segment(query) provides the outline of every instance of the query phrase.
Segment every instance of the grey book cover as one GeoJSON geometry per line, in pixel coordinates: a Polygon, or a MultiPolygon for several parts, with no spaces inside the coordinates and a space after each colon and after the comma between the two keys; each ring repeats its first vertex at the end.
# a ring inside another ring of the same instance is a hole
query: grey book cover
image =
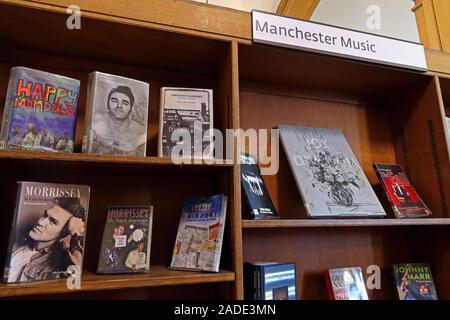
{"type": "Polygon", "coordinates": [[[119,76],[97,72],[93,72],[89,76],[85,124],[86,128],[83,143],[83,152],[88,153],[116,155],[131,156],[146,156],[147,131],[149,96],[149,84],[144,82],[119,76]]]}
{"type": "Polygon", "coordinates": [[[342,132],[337,129],[308,128],[285,125],[279,125],[281,141],[287,156],[292,171],[309,216],[313,218],[320,218],[343,217],[347,218],[356,217],[384,217],[386,214],[362,169],[359,164],[342,132]]]}

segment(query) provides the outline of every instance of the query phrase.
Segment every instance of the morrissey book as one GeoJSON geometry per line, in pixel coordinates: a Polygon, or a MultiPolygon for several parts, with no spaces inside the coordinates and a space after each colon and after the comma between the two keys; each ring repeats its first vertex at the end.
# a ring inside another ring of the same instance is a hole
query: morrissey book
{"type": "Polygon", "coordinates": [[[0,149],[16,149],[53,152],[73,152],[77,112],[79,99],[80,81],[55,74],[22,67],[16,67],[11,69],[0,137],[0,149]]]}
{"type": "Polygon", "coordinates": [[[181,158],[209,159],[213,158],[213,138],[212,134],[213,124],[213,91],[209,89],[177,88],[164,87],[161,90],[160,127],[158,149],[158,156],[168,158],[174,157],[181,158]]]}
{"type": "Polygon", "coordinates": [[[107,219],[105,224],[101,249],[98,264],[97,273],[144,273],[150,271],[150,255],[153,217],[153,207],[149,206],[130,206],[124,207],[121,206],[117,207],[109,207],[107,210],[107,219]]]}
{"type": "Polygon", "coordinates": [[[313,218],[346,218],[369,217],[385,217],[385,212],[342,132],[337,129],[308,128],[285,125],[279,125],[280,137],[298,188],[303,199],[308,215],[313,218]]]}
{"type": "Polygon", "coordinates": [[[278,214],[273,204],[263,179],[258,165],[255,158],[249,154],[242,153],[240,156],[241,178],[241,182],[250,212],[252,219],[262,219],[279,218],[278,214]]]}
{"type": "Polygon", "coordinates": [[[432,214],[430,210],[421,199],[410,182],[400,166],[396,165],[376,164],[373,165],[385,193],[397,218],[409,218],[426,217],[432,214]]]}
{"type": "Polygon", "coordinates": [[[4,274],[4,283],[16,283],[65,278],[75,273],[81,275],[82,270],[89,201],[90,186],[28,182],[19,182],[15,213],[9,242],[9,246],[4,274]]]}
{"type": "Polygon", "coordinates": [[[149,95],[149,84],[144,82],[123,77],[99,72],[94,72],[89,75],[85,122],[85,135],[83,139],[83,152],[87,153],[117,155],[128,156],[146,156],[146,150],[149,95]]]}

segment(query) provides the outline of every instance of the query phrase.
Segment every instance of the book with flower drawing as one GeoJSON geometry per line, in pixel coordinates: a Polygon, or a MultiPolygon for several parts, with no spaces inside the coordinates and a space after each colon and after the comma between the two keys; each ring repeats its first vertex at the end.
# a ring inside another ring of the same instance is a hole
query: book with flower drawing
{"type": "Polygon", "coordinates": [[[101,250],[98,262],[97,273],[144,273],[150,271],[150,254],[152,234],[153,211],[153,207],[149,206],[120,206],[116,207],[109,207],[107,210],[107,219],[105,224],[102,243],[101,250]]]}
{"type": "Polygon", "coordinates": [[[324,218],[341,217],[345,218],[360,217],[384,217],[386,214],[362,169],[359,164],[342,132],[337,129],[325,129],[300,127],[285,125],[279,125],[280,137],[294,176],[308,215],[313,218],[324,218]]]}

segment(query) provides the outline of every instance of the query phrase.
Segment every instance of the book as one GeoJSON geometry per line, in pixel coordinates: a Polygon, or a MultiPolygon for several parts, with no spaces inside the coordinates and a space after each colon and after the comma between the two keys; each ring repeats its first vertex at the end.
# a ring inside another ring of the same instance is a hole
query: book
{"type": "Polygon", "coordinates": [[[430,265],[423,263],[413,263],[411,264],[399,264],[393,265],[393,272],[394,276],[399,300],[438,300],[430,265]]]}
{"type": "Polygon", "coordinates": [[[161,90],[160,125],[158,148],[158,156],[168,158],[180,158],[209,159],[213,159],[213,90],[206,89],[182,88],[164,87],[161,90]]]}
{"type": "Polygon", "coordinates": [[[242,187],[247,204],[250,210],[250,214],[253,219],[262,219],[279,218],[261,174],[260,169],[256,161],[255,157],[248,154],[243,153],[240,155],[241,183],[242,187]]]}
{"type": "Polygon", "coordinates": [[[362,273],[362,269],[359,267],[350,267],[346,268],[329,269],[325,273],[325,277],[327,285],[329,297],[330,300],[368,300],[367,292],[362,273]]]}
{"type": "Polygon", "coordinates": [[[85,132],[82,151],[86,153],[128,156],[146,156],[148,114],[149,106],[149,92],[150,88],[148,83],[124,77],[98,72],[94,72],[89,75],[85,120],[85,132]]]}
{"type": "Polygon", "coordinates": [[[430,216],[432,213],[419,196],[403,171],[399,165],[379,164],[374,164],[373,166],[392,208],[394,213],[397,218],[413,218],[430,216]]]}
{"type": "Polygon", "coordinates": [[[3,282],[8,283],[16,283],[65,278],[75,275],[81,276],[82,270],[89,203],[90,187],[81,185],[42,183],[38,182],[19,182],[14,216],[10,236],[3,282]]]}
{"type": "Polygon", "coordinates": [[[282,263],[278,262],[258,262],[254,263],[244,263],[244,285],[245,299],[250,300],[296,300],[296,264],[293,262],[282,263]]]}
{"type": "Polygon", "coordinates": [[[298,188],[302,197],[308,216],[312,218],[343,218],[372,217],[386,217],[385,212],[342,132],[337,129],[330,129],[299,127],[287,125],[279,125],[281,141],[285,151],[298,188]]]}
{"type": "Polygon", "coordinates": [[[446,116],[446,124],[447,128],[448,146],[450,150],[450,117],[448,116],[446,116]]]}
{"type": "Polygon", "coordinates": [[[218,195],[208,198],[189,198],[184,204],[181,214],[179,226],[175,243],[170,268],[175,269],[215,272],[219,272],[220,261],[223,239],[226,215],[227,201],[227,197],[223,195],[218,195]]]}
{"type": "Polygon", "coordinates": [[[15,149],[54,152],[73,152],[80,88],[80,81],[74,79],[51,73],[23,67],[16,67],[11,69],[0,135],[0,149],[15,149]]]}
{"type": "Polygon", "coordinates": [[[153,216],[153,206],[116,206],[107,208],[107,216],[103,234],[103,238],[98,262],[97,273],[144,273],[150,271],[150,260],[153,216]]]}

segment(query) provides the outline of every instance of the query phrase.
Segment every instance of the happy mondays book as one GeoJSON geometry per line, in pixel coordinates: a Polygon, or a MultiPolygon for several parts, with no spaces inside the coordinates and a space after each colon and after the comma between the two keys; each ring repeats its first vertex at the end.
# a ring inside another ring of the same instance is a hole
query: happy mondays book
{"type": "Polygon", "coordinates": [[[254,156],[243,153],[240,156],[241,180],[242,190],[243,188],[243,194],[245,198],[250,212],[250,216],[254,219],[270,219],[279,218],[278,214],[274,206],[269,193],[262,177],[260,169],[254,156]]]}
{"type": "Polygon", "coordinates": [[[293,174],[304,203],[308,215],[313,218],[325,218],[340,217],[344,218],[363,217],[384,217],[386,214],[384,210],[342,132],[337,129],[330,129],[299,127],[287,125],[279,125],[281,141],[287,156],[293,174]]]}
{"type": "Polygon", "coordinates": [[[399,165],[377,164],[373,165],[385,193],[397,218],[409,218],[426,217],[432,214],[429,208],[425,204],[417,193],[400,166],[399,165]]]}
{"type": "Polygon", "coordinates": [[[180,220],[171,263],[170,268],[175,269],[201,271],[218,272],[219,270],[223,239],[226,215],[227,203],[227,197],[223,195],[218,195],[208,198],[191,198],[186,201],[182,208],[180,220]]]}
{"type": "Polygon", "coordinates": [[[107,217],[104,229],[102,243],[98,262],[97,273],[144,273],[150,271],[150,259],[152,232],[153,214],[153,206],[113,206],[107,208],[107,217]]]}
{"type": "Polygon", "coordinates": [[[97,72],[93,72],[89,76],[85,121],[85,134],[83,140],[83,152],[87,153],[130,156],[145,156],[146,152],[149,99],[149,93],[150,87],[148,83],[120,76],[97,72]]]}
{"type": "Polygon", "coordinates": [[[59,75],[23,67],[16,67],[11,69],[9,82],[0,136],[0,149],[16,149],[55,152],[73,152],[80,87],[80,81],[59,75]]]}
{"type": "Polygon", "coordinates": [[[430,265],[423,263],[413,263],[411,264],[399,264],[393,265],[393,270],[398,296],[399,300],[438,300],[430,265]]]}
{"type": "Polygon", "coordinates": [[[342,268],[330,269],[325,272],[325,279],[327,284],[328,292],[330,300],[368,300],[367,292],[362,273],[362,269],[359,267],[349,267],[347,268],[342,268]]]}
{"type": "Polygon", "coordinates": [[[158,156],[168,158],[175,157],[180,158],[213,159],[213,138],[212,134],[213,124],[213,90],[207,89],[184,88],[164,87],[161,90],[160,125],[158,147],[158,156]]]}
{"type": "Polygon", "coordinates": [[[8,283],[33,282],[33,281],[65,278],[76,272],[81,276],[83,261],[89,204],[90,187],[81,185],[43,183],[37,182],[19,182],[14,216],[11,231],[3,282],[8,283]]]}

